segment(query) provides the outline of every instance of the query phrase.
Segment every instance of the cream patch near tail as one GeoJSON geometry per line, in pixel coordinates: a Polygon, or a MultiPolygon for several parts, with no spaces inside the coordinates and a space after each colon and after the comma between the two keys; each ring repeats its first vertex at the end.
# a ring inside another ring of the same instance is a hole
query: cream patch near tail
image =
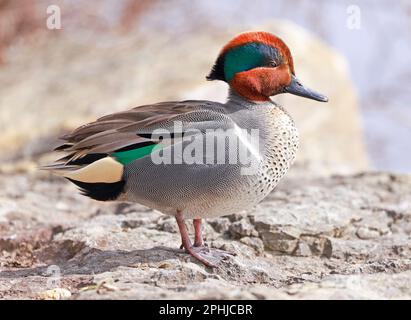
{"type": "Polygon", "coordinates": [[[124,166],[120,163],[110,157],[105,157],[79,169],[67,168],[61,167],[49,168],[52,172],[58,175],[74,180],[87,183],[114,183],[122,180],[124,170],[124,166]]]}

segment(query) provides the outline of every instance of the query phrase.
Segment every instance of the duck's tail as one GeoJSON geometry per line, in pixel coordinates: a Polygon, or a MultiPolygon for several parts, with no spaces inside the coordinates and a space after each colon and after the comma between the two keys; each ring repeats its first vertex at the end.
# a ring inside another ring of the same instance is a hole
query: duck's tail
{"type": "Polygon", "coordinates": [[[66,178],[79,187],[83,195],[85,195],[96,200],[105,201],[114,200],[118,198],[123,191],[125,183],[123,179],[124,170],[124,166],[115,159],[107,155],[90,154],[80,159],[63,162],[64,158],[57,161],[57,163],[41,167],[40,169],[49,171],[55,174],[66,178]]]}

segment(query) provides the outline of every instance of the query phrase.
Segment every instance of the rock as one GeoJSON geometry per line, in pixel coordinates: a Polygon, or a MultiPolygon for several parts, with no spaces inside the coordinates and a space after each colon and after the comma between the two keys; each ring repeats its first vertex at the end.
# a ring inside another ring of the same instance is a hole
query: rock
{"type": "Polygon", "coordinates": [[[365,227],[361,226],[363,227],[358,228],[356,235],[361,239],[372,239],[380,236],[381,235],[381,231],[377,229],[374,229],[369,227],[365,227]]]}
{"type": "Polygon", "coordinates": [[[231,224],[229,219],[226,217],[221,218],[211,219],[209,222],[210,224],[214,229],[216,231],[223,234],[224,233],[228,232],[229,229],[231,224]]]}
{"type": "Polygon", "coordinates": [[[307,283],[292,285],[281,290],[286,292],[294,299],[333,299],[337,300],[344,299],[411,299],[410,290],[406,287],[411,285],[411,272],[407,271],[396,274],[378,274],[356,275],[338,275],[328,276],[318,283],[307,283]]]}
{"type": "Polygon", "coordinates": [[[295,255],[302,256],[309,256],[313,253],[312,252],[309,245],[305,242],[301,241],[298,241],[297,245],[293,252],[295,255]]]}
{"type": "Polygon", "coordinates": [[[255,237],[242,237],[239,241],[254,249],[257,255],[259,255],[263,254],[264,250],[264,245],[263,241],[259,238],[255,237]]]}
{"type": "Polygon", "coordinates": [[[258,236],[258,234],[253,225],[249,223],[246,219],[242,219],[242,220],[231,223],[228,230],[232,237],[237,238],[253,236],[258,236]]]}
{"type": "MultiPolygon", "coordinates": [[[[411,294],[409,280],[411,269],[411,201],[411,176],[374,173],[318,178],[288,178],[252,212],[214,219],[204,225],[208,246],[229,251],[237,255],[225,259],[215,271],[205,267],[179,249],[180,237],[172,223],[173,219],[136,204],[100,203],[80,196],[72,185],[38,173],[9,173],[0,176],[0,199],[13,199],[14,206],[4,208],[0,222],[0,298],[135,299],[246,299],[335,298],[342,299],[365,298],[409,298],[411,294]],[[52,282],[69,291],[49,291],[52,282]]],[[[187,223],[192,234],[192,225],[187,223]]]]}
{"type": "Polygon", "coordinates": [[[163,216],[157,221],[157,225],[158,225],[160,230],[173,233],[177,233],[179,232],[178,227],[176,224],[174,217],[167,216],[163,216]]]}
{"type": "Polygon", "coordinates": [[[64,288],[56,288],[54,289],[53,289],[38,293],[38,298],[44,300],[57,300],[69,298],[71,296],[71,292],[68,290],[64,288]]]}

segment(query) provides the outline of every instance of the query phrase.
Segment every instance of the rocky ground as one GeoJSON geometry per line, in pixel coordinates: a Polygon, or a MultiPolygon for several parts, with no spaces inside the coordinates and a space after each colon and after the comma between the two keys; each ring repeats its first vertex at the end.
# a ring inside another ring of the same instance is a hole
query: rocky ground
{"type": "Polygon", "coordinates": [[[347,176],[334,176],[327,178],[300,178],[292,176],[281,183],[277,189],[252,212],[206,221],[205,230],[208,245],[237,253],[213,270],[203,266],[178,249],[180,241],[176,225],[173,219],[135,204],[115,203],[99,203],[79,195],[73,186],[64,180],[37,173],[15,171],[0,174],[0,299],[55,299],[59,298],[82,299],[200,299],[250,299],[335,298],[339,299],[362,298],[411,298],[411,176],[382,173],[365,173],[347,176]]]}

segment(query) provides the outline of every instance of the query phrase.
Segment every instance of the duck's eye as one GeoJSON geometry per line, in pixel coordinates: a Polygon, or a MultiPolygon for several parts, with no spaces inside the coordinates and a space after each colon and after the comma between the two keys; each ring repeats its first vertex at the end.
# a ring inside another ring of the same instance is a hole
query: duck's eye
{"type": "Polygon", "coordinates": [[[268,65],[270,66],[268,67],[273,67],[273,68],[278,66],[277,60],[276,62],[274,59],[270,59],[268,65]]]}

